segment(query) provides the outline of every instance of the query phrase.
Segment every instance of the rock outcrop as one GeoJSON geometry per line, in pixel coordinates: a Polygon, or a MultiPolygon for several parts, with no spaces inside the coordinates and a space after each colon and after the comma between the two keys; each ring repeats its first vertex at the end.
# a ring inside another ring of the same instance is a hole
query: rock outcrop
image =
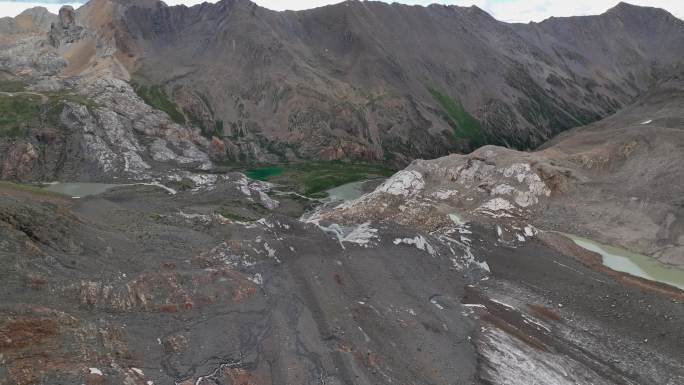
{"type": "Polygon", "coordinates": [[[72,6],[65,6],[60,9],[57,22],[52,24],[50,31],[49,40],[51,45],[57,48],[65,44],[69,44],[74,43],[83,38],[84,31],[84,27],[77,25],[76,18],[76,13],[72,6]]]}
{"type": "Polygon", "coordinates": [[[501,240],[515,244],[535,234],[537,228],[584,235],[607,244],[617,245],[657,258],[666,263],[684,266],[682,237],[684,212],[680,203],[684,192],[684,136],[681,105],[684,101],[684,82],[681,74],[660,84],[631,106],[606,120],[565,133],[535,152],[521,152],[494,146],[486,146],[468,155],[454,155],[434,160],[416,161],[371,193],[325,213],[323,218],[334,221],[387,220],[432,232],[452,222],[470,221],[499,226],[501,240]]]}
{"type": "Polygon", "coordinates": [[[0,19],[0,35],[6,36],[31,33],[49,31],[52,24],[56,22],[57,18],[54,14],[50,13],[45,7],[37,7],[24,11],[15,18],[5,17],[0,19]]]}
{"type": "MultiPolygon", "coordinates": [[[[166,114],[149,106],[139,97],[130,84],[117,75],[126,75],[125,69],[118,60],[108,38],[85,26],[78,13],[72,7],[63,7],[49,31],[35,28],[1,41],[0,61],[3,77],[0,87],[0,98],[5,106],[19,112],[0,127],[0,158],[3,178],[27,181],[49,181],[69,179],[90,180],[110,180],[114,178],[151,181],[170,169],[190,169],[204,172],[214,167],[209,157],[210,140],[200,135],[199,129],[176,123],[166,114]]],[[[41,15],[40,9],[22,15],[41,15]]]]}

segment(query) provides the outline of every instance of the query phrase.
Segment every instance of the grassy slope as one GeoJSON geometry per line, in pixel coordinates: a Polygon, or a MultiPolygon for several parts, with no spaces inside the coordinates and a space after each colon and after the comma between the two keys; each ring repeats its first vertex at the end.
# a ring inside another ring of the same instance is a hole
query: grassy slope
{"type": "Polygon", "coordinates": [[[7,92],[20,92],[25,90],[25,85],[23,81],[19,80],[0,80],[0,91],[7,92]]]}
{"type": "Polygon", "coordinates": [[[4,95],[0,95],[0,137],[18,138],[28,136],[31,128],[40,127],[41,123],[41,113],[43,106],[41,98],[36,95],[18,95],[12,96],[4,95]]]}
{"type": "MultiPolygon", "coordinates": [[[[24,95],[16,96],[11,96],[0,93],[0,138],[15,138],[27,136],[30,128],[40,124],[40,115],[42,103],[40,97],[24,95]]],[[[14,93],[25,91],[25,84],[20,80],[0,80],[0,92],[14,93]]]]}
{"type": "MultiPolygon", "coordinates": [[[[43,93],[47,100],[45,104],[39,95],[14,91],[15,95],[0,94],[0,137],[11,138],[26,138],[32,129],[45,128],[45,124],[56,128],[59,124],[59,117],[64,107],[67,102],[83,105],[89,108],[96,108],[97,104],[90,100],[65,89],[64,91],[43,93]]],[[[0,88],[1,92],[11,92],[4,89],[0,88]]]]}
{"type": "Polygon", "coordinates": [[[454,135],[457,140],[466,140],[473,149],[486,144],[486,139],[481,127],[480,122],[467,112],[460,102],[453,100],[449,96],[444,94],[433,88],[428,88],[430,92],[440,105],[447,120],[454,130],[454,135]]]}
{"type": "Polygon", "coordinates": [[[177,106],[169,99],[161,86],[145,86],[135,83],[131,83],[138,96],[144,100],[147,104],[156,109],[166,112],[175,123],[182,124],[186,123],[185,117],[182,113],[178,111],[177,106]]]}
{"type": "Polygon", "coordinates": [[[31,185],[15,183],[6,181],[0,181],[0,190],[10,190],[21,193],[29,193],[33,194],[47,197],[62,198],[70,198],[69,196],[62,194],[50,191],[43,188],[35,185],[31,185]]]}
{"type": "MultiPolygon", "coordinates": [[[[173,121],[179,124],[184,125],[188,123],[199,128],[202,135],[208,139],[212,139],[213,136],[222,137],[224,134],[224,122],[221,120],[214,121],[213,125],[207,126],[199,117],[195,116],[189,111],[184,111],[185,115],[179,108],[179,106],[169,99],[163,87],[159,85],[144,85],[132,80],[131,85],[137,94],[145,103],[154,108],[161,111],[166,112],[173,121]]],[[[212,115],[213,115],[213,110],[206,97],[199,95],[212,115]]]]}

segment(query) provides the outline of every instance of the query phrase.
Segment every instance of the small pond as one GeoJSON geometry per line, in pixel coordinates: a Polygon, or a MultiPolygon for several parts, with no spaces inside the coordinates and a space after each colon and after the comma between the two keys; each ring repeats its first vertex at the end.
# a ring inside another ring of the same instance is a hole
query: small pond
{"type": "Polygon", "coordinates": [[[368,181],[364,180],[362,181],[358,181],[346,184],[329,189],[325,191],[328,194],[331,201],[347,201],[356,199],[360,197],[365,193],[363,187],[368,181]]]}
{"type": "Polygon", "coordinates": [[[114,187],[121,186],[116,184],[94,183],[57,183],[48,185],[44,188],[45,190],[70,196],[76,198],[80,198],[88,196],[101,194],[114,187]]]}
{"type": "Polygon", "coordinates": [[[267,181],[271,177],[279,175],[284,171],[282,167],[265,167],[263,168],[251,169],[246,171],[245,174],[248,178],[263,181],[267,181]]]}
{"type": "Polygon", "coordinates": [[[678,288],[684,290],[684,270],[676,267],[664,264],[653,258],[616,247],[606,245],[584,238],[569,234],[563,234],[575,242],[579,246],[590,251],[600,254],[604,265],[610,269],[653,281],[664,283],[678,288]]]}

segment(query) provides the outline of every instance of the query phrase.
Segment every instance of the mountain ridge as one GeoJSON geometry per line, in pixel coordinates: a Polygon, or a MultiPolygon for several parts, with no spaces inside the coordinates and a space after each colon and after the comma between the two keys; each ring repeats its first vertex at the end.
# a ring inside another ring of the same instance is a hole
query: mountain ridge
{"type": "MultiPolygon", "coordinates": [[[[374,160],[408,154],[408,158],[430,157],[456,151],[470,151],[476,143],[460,143],[445,133],[455,130],[443,107],[434,100],[430,87],[452,99],[481,123],[485,142],[526,148],[535,146],[564,129],[600,119],[632,100],[657,76],[656,71],[667,71],[682,48],[677,37],[682,36],[682,22],[662,10],[655,13],[663,22],[652,27],[670,29],[674,37],[659,44],[665,48],[645,49],[639,40],[641,32],[617,20],[613,12],[581,19],[591,27],[619,35],[623,46],[603,54],[599,43],[587,59],[577,47],[558,43],[575,32],[570,18],[528,25],[503,23],[476,9],[439,6],[417,7],[371,2],[348,2],[304,11],[275,13],[247,1],[226,1],[192,7],[128,8],[125,17],[126,28],[145,54],[137,58],[133,74],[144,82],[163,85],[184,111],[195,109],[218,112],[203,125],[211,126],[216,119],[243,132],[245,123],[263,137],[278,137],[276,144],[290,146],[302,137],[288,138],[283,126],[303,118],[309,126],[320,126],[308,135],[339,138],[344,158],[374,160]],[[284,98],[292,109],[304,108],[303,116],[283,116],[259,105],[263,98],[279,98],[276,82],[295,90],[303,86],[320,96],[296,95],[295,100],[284,98]],[[369,113],[362,105],[372,101],[362,93],[397,93],[392,105],[381,106],[381,114],[369,113]],[[415,150],[395,140],[397,135],[382,131],[398,130],[402,138],[427,134],[428,141],[415,150]],[[345,113],[362,117],[338,122],[329,116],[346,97],[353,104],[345,113]],[[403,124],[379,116],[399,105],[403,124]],[[247,112],[258,117],[245,119],[236,109],[226,106],[238,98],[247,112]],[[385,130],[367,125],[368,114],[390,129],[385,130]],[[605,69],[598,73],[586,71],[592,60],[605,69]],[[230,95],[218,95],[213,85],[231,88],[230,95]],[[331,133],[337,125],[347,127],[350,135],[331,133]],[[195,41],[193,36],[226,36],[212,40],[195,41]],[[209,105],[198,97],[182,100],[193,92],[203,94],[209,105]],[[189,88],[177,68],[187,68],[189,88]],[[353,152],[355,147],[371,150],[370,154],[353,152]],[[533,40],[540,36],[547,40],[537,43],[533,40]],[[501,97],[503,87],[510,95],[501,97]],[[474,12],[482,17],[472,20],[474,12]],[[165,69],[165,63],[177,63],[165,69]]],[[[335,157],[334,145],[330,144],[274,158],[270,161],[335,157]]],[[[244,153],[242,141],[222,138],[239,153],[244,153]]],[[[251,144],[260,139],[245,131],[251,144]]],[[[247,158],[259,158],[248,153],[247,158]]]]}
{"type": "MultiPolygon", "coordinates": [[[[175,122],[198,132],[207,139],[200,144],[216,162],[280,163],[315,159],[365,161],[401,167],[418,158],[434,158],[456,152],[469,152],[486,143],[531,150],[564,130],[597,121],[621,109],[681,65],[684,49],[684,22],[663,10],[621,4],[601,15],[550,19],[540,23],[520,24],[500,22],[477,7],[397,5],[380,2],[348,2],[302,11],[270,11],[247,0],[226,0],[213,4],[170,7],[159,1],[93,0],[77,10],[67,10],[48,33],[49,47],[40,42],[46,26],[30,31],[42,49],[61,58],[57,75],[87,83],[107,76],[129,82],[145,101],[163,109],[175,122]]],[[[2,39],[25,41],[18,35],[5,34],[2,39]]],[[[6,59],[10,71],[17,54],[6,59]]]]}

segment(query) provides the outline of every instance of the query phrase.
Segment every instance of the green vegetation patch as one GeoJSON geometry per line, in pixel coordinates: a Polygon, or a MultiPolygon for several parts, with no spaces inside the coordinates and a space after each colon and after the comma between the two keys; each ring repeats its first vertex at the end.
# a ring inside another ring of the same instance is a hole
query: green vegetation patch
{"type": "Polygon", "coordinates": [[[40,96],[36,95],[19,94],[12,96],[0,94],[0,137],[20,138],[28,136],[31,128],[39,127],[41,123],[41,116],[43,104],[40,96]]]}
{"type": "Polygon", "coordinates": [[[246,174],[249,178],[262,181],[267,181],[271,178],[282,174],[284,169],[281,167],[262,167],[264,168],[259,168],[247,170],[246,174]]]}
{"type": "Polygon", "coordinates": [[[91,110],[92,110],[101,106],[93,100],[81,95],[77,94],[70,90],[62,90],[64,91],[52,92],[44,94],[48,97],[48,103],[46,107],[46,117],[47,123],[55,127],[60,124],[60,116],[64,108],[66,103],[72,103],[84,106],[91,110]]]}
{"type": "Polygon", "coordinates": [[[356,163],[348,163],[337,161],[328,162],[312,161],[310,162],[285,165],[277,167],[272,166],[248,170],[247,174],[250,178],[285,185],[302,194],[314,197],[324,197],[326,190],[345,184],[366,179],[392,176],[394,170],[379,165],[356,163]]]}
{"type": "Polygon", "coordinates": [[[224,124],[223,120],[217,120],[214,125],[214,131],[213,135],[219,137],[223,137],[224,135],[224,124]]]}
{"type": "Polygon", "coordinates": [[[466,140],[473,149],[486,144],[486,138],[483,132],[480,122],[467,112],[460,102],[456,101],[444,94],[433,88],[428,87],[429,91],[440,105],[447,121],[454,130],[454,134],[457,140],[466,140]]]}
{"type": "Polygon", "coordinates": [[[162,87],[157,85],[149,86],[144,86],[136,83],[132,83],[133,88],[139,97],[143,99],[145,103],[156,109],[166,112],[174,122],[181,124],[185,124],[186,122],[185,116],[179,111],[175,103],[170,100],[162,87]]]}
{"type": "Polygon", "coordinates": [[[12,94],[0,94],[0,137],[9,138],[24,138],[28,136],[32,129],[44,128],[47,126],[58,127],[60,123],[60,116],[66,103],[73,103],[85,106],[90,109],[98,107],[97,103],[90,99],[77,94],[70,90],[64,90],[57,92],[50,92],[41,94],[18,91],[12,94]]]}
{"type": "Polygon", "coordinates": [[[100,104],[89,98],[75,93],[69,90],[68,90],[45,94],[49,97],[51,105],[56,105],[63,104],[67,102],[73,103],[85,106],[90,109],[94,109],[100,107],[100,104]]]}
{"type": "Polygon", "coordinates": [[[213,125],[208,126],[200,119],[194,116],[190,115],[189,118],[190,122],[195,126],[200,128],[201,135],[210,140],[214,137],[220,138],[224,136],[224,122],[221,120],[215,121],[213,125]]]}
{"type": "Polygon", "coordinates": [[[50,191],[40,186],[15,183],[6,181],[0,181],[0,188],[10,189],[22,192],[26,192],[40,195],[56,197],[69,197],[66,195],[55,192],[50,191]]]}
{"type": "Polygon", "coordinates": [[[216,213],[224,217],[233,221],[244,222],[249,222],[253,220],[253,219],[247,217],[238,213],[237,213],[229,208],[223,207],[219,208],[221,209],[216,210],[216,213]]]}
{"type": "Polygon", "coordinates": [[[23,81],[19,80],[0,80],[0,92],[21,92],[25,90],[25,84],[23,81]]]}

